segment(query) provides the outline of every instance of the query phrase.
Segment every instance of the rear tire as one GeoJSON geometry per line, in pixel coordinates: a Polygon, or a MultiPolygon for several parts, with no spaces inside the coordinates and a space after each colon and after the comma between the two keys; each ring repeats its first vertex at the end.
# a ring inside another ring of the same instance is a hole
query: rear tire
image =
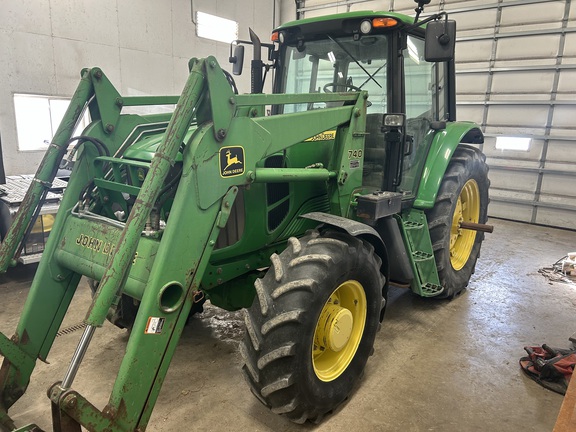
{"type": "Polygon", "coordinates": [[[271,257],[272,265],[264,278],[256,281],[257,298],[246,312],[246,335],[239,348],[245,362],[243,371],[254,395],[275,413],[284,415],[296,423],[303,423],[307,420],[318,422],[328,413],[345,401],[356,386],[363,373],[368,357],[372,354],[375,336],[380,326],[380,316],[385,303],[384,278],[380,272],[381,261],[370,243],[344,233],[333,231],[322,234],[314,231],[301,239],[291,238],[285,252],[271,257]]]}
{"type": "Polygon", "coordinates": [[[426,213],[440,282],[445,291],[437,298],[452,298],[466,288],[473,273],[484,236],[483,232],[460,229],[458,224],[462,221],[473,222],[483,224],[487,221],[488,191],[490,183],[488,179],[488,167],[485,161],[485,156],[474,147],[460,145],[452,157],[441,184],[434,207],[426,213]]]}

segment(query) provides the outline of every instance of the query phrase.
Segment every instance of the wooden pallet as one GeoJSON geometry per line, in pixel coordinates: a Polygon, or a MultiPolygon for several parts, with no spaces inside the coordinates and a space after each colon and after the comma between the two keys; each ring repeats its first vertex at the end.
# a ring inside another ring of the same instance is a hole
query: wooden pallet
{"type": "Polygon", "coordinates": [[[572,378],[570,382],[561,407],[553,432],[572,432],[576,431],[576,378],[572,378]]]}

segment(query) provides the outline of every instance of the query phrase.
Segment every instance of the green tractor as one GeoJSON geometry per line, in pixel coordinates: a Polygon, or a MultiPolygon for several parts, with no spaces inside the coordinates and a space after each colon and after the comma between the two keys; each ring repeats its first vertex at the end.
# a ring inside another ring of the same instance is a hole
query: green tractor
{"type": "MultiPolygon", "coordinates": [[[[48,389],[55,431],[145,431],[146,427],[182,331],[190,315],[201,310],[204,300],[229,311],[245,308],[246,336],[240,346],[244,373],[254,395],[267,407],[295,422],[319,421],[344,401],[359,382],[383,319],[389,284],[404,287],[423,297],[451,298],[468,286],[486,230],[489,180],[484,155],[470,144],[482,143],[483,136],[477,124],[455,121],[454,23],[443,12],[419,22],[398,13],[361,11],[296,21],[277,27],[269,44],[261,43],[252,32],[250,41],[235,41],[230,58],[235,73],[241,72],[245,45],[254,45],[251,94],[238,94],[232,75],[222,70],[214,57],[190,60],[190,75],[181,96],[122,97],[99,68],[85,69],[66,115],[0,248],[0,271],[12,266],[62,160],[74,160],[74,167],[15,334],[11,339],[0,333],[0,353],[5,357],[0,372],[0,430],[34,431],[34,424],[17,429],[7,411],[25,392],[37,360],[45,361],[82,275],[94,281],[93,301],[85,317],[86,327],[64,378],[48,389]],[[132,332],[107,406],[101,411],[71,387],[93,334],[107,320],[132,332]],[[124,107],[175,104],[174,113],[138,115],[122,113],[124,107]],[[70,136],[85,108],[93,120],[80,137],[70,136]],[[266,71],[273,70],[273,94],[261,94],[266,71]],[[261,51],[268,54],[268,65],[261,60],[261,51]]],[[[418,14],[426,1],[418,1],[418,14]]]]}

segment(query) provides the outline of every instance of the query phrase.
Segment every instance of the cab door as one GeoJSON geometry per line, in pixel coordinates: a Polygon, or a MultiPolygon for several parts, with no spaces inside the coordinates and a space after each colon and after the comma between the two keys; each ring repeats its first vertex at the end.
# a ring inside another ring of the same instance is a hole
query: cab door
{"type": "Polygon", "coordinates": [[[426,62],[424,55],[424,39],[408,34],[405,48],[403,53],[404,87],[404,99],[406,119],[406,139],[404,151],[401,182],[398,191],[403,193],[407,196],[415,196],[422,172],[423,166],[435,133],[431,127],[432,123],[448,119],[448,104],[446,83],[447,69],[446,63],[436,63],[426,62]]]}

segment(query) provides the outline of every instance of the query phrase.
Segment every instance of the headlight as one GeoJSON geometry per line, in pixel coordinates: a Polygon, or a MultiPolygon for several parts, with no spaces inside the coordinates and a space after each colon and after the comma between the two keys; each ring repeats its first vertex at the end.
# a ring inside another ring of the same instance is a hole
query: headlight
{"type": "Polygon", "coordinates": [[[361,22],[360,27],[360,31],[364,34],[369,34],[372,29],[372,24],[370,20],[365,20],[361,22]]]}
{"type": "Polygon", "coordinates": [[[383,126],[388,127],[399,127],[403,126],[404,120],[404,116],[401,114],[385,114],[384,119],[383,126]]]}

